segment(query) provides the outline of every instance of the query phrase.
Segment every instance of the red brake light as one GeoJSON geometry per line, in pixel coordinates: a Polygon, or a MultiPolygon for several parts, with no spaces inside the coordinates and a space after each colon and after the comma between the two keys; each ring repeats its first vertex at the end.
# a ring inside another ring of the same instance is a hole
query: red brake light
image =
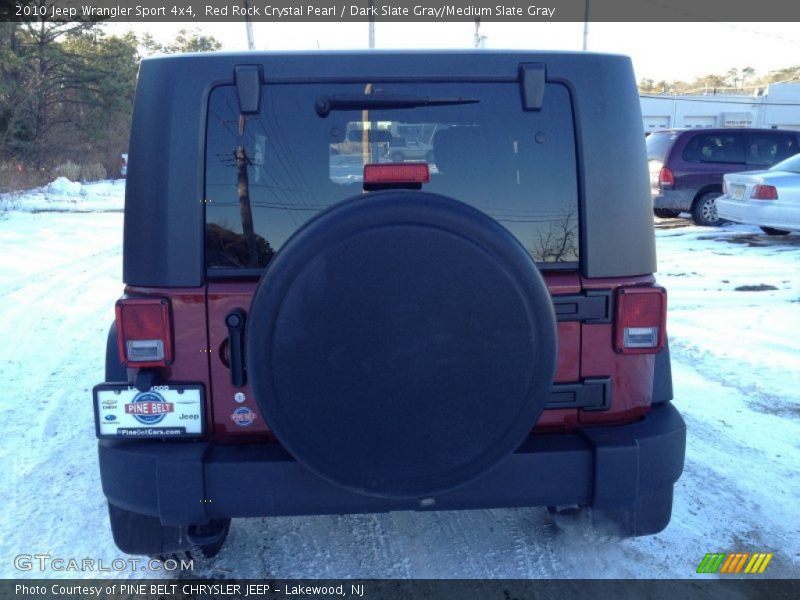
{"type": "Polygon", "coordinates": [[[674,174],[672,172],[669,168],[662,167],[659,174],[659,184],[661,188],[665,188],[669,189],[673,187],[675,182],[674,174]]]}
{"type": "Polygon", "coordinates": [[[163,298],[124,298],[117,301],[115,308],[119,355],[122,366],[139,367],[161,367],[169,365],[173,361],[170,308],[169,301],[163,298]]]}
{"type": "Polygon", "coordinates": [[[751,199],[766,200],[778,200],[778,195],[777,191],[776,186],[759,184],[754,186],[751,195],[751,199]]]}
{"type": "Polygon", "coordinates": [[[387,164],[366,164],[364,167],[364,174],[363,181],[364,185],[409,184],[415,184],[428,183],[430,179],[429,167],[426,163],[391,163],[387,164]]]}
{"type": "Polygon", "coordinates": [[[616,291],[615,350],[620,353],[629,354],[658,353],[663,348],[665,341],[666,309],[667,304],[666,289],[655,287],[632,287],[620,288],[616,291]]]}

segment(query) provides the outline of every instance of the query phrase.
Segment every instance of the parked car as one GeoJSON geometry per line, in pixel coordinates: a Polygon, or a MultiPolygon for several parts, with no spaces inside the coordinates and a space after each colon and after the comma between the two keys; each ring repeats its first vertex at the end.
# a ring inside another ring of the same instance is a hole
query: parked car
{"type": "Polygon", "coordinates": [[[128,162],[128,154],[123,152],[120,156],[120,163],[119,170],[121,178],[127,178],[128,162]]]}
{"type": "Polygon", "coordinates": [[[407,160],[412,160],[416,161],[423,160],[431,164],[434,162],[433,146],[420,141],[410,140],[403,140],[403,143],[390,145],[388,150],[391,161],[397,163],[401,163],[407,160]]]}
{"type": "Polygon", "coordinates": [[[800,231],[800,154],[796,154],[766,170],[729,174],[725,175],[723,187],[724,195],[717,199],[717,208],[719,216],[723,220],[760,226],[763,231],[770,235],[785,235],[793,231],[800,231]]]}
{"type": "Polygon", "coordinates": [[[636,84],[630,59],[613,55],[518,52],[375,52],[360,53],[215,53],[145,59],[141,64],[133,113],[124,224],[123,277],[125,284],[106,343],[105,381],[92,390],[101,477],[115,543],[126,553],[152,555],[189,551],[212,555],[222,547],[232,518],[269,516],[539,506],[613,528],[622,536],[656,534],[671,520],[673,488],[684,466],[685,424],[673,404],[664,289],[657,284],[652,210],[640,200],[649,187],[636,84]],[[387,163],[380,133],[360,143],[348,139],[348,130],[393,131],[409,124],[431,129],[436,162],[387,163]]]}
{"type": "Polygon", "coordinates": [[[646,138],[647,155],[649,163],[652,202],[655,215],[664,218],[676,217],[682,212],[689,212],[697,225],[718,225],[722,223],[717,213],[715,201],[722,193],[722,177],[727,173],[769,167],[800,151],[800,133],[793,131],[771,129],[729,128],[715,129],[699,129],[655,131],[646,138]]]}

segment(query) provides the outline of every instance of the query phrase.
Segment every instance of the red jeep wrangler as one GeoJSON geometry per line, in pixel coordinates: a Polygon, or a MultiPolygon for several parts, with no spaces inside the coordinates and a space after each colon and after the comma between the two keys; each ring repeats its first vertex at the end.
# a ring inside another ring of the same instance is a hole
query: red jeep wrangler
{"type": "Polygon", "coordinates": [[[656,264],[646,156],[636,87],[630,61],[624,57],[566,53],[374,52],[190,55],[143,61],[134,110],[125,210],[123,294],[108,339],[105,382],[94,389],[100,465],[114,539],[125,553],[158,555],[196,548],[211,556],[222,546],[232,517],[537,506],[601,518],[626,536],[662,531],[670,519],[673,487],[683,468],[686,426],[672,404],[670,364],[665,328],[666,293],[653,279],[656,264]],[[411,160],[398,133],[415,129],[430,132],[431,150],[411,160]]]}

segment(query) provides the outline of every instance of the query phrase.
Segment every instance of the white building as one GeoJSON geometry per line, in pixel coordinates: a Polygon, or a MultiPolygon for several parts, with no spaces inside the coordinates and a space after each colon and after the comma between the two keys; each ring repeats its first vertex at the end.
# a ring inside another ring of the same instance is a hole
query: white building
{"type": "Polygon", "coordinates": [[[751,127],[789,129],[800,130],[800,83],[778,83],[768,85],[766,90],[759,90],[752,96],[736,95],[641,95],[640,99],[645,132],[668,128],[725,127],[751,127]]]}

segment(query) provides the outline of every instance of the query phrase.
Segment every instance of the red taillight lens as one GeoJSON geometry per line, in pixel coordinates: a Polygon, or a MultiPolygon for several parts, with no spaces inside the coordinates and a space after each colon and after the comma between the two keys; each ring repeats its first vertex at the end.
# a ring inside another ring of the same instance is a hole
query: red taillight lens
{"type": "Polygon", "coordinates": [[[629,354],[658,353],[663,348],[665,341],[666,309],[667,304],[666,291],[662,288],[648,287],[620,288],[616,291],[615,350],[620,353],[629,354]]]}
{"type": "Polygon", "coordinates": [[[764,200],[778,200],[778,193],[776,187],[771,185],[766,185],[760,184],[754,186],[751,195],[751,199],[764,200]]]}
{"type": "Polygon", "coordinates": [[[665,188],[670,189],[674,186],[675,180],[674,175],[670,169],[663,166],[659,174],[659,184],[661,188],[665,188]]]}
{"type": "Polygon", "coordinates": [[[170,365],[173,359],[172,348],[170,306],[168,300],[161,298],[124,298],[117,301],[115,309],[119,356],[123,366],[138,367],[160,367],[170,365]]]}
{"type": "Polygon", "coordinates": [[[428,165],[425,163],[412,163],[406,164],[392,163],[390,164],[366,164],[364,167],[364,174],[363,181],[364,185],[373,185],[427,183],[431,180],[428,165]]]}

